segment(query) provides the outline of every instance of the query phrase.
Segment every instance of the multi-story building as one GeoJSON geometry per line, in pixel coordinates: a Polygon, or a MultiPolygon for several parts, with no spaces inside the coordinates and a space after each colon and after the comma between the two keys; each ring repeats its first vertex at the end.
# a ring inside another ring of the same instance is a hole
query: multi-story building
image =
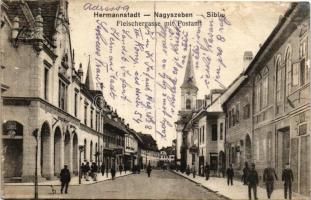
{"type": "Polygon", "coordinates": [[[5,181],[32,181],[37,162],[39,180],[52,179],[59,175],[61,169],[65,163],[73,174],[77,174],[79,169],[79,159],[83,162],[106,162],[106,166],[110,167],[112,162],[116,162],[116,165],[123,164],[124,156],[124,136],[128,133],[123,119],[104,102],[102,91],[95,89],[90,63],[90,59],[84,75],[82,63],[76,71],[74,51],[71,46],[68,12],[68,2],[64,0],[40,1],[12,1],[1,2],[1,72],[3,81],[11,88],[6,92],[1,94],[3,101],[3,109],[1,109],[1,123],[3,139],[4,159],[3,171],[5,181]]]}
{"type": "Polygon", "coordinates": [[[141,152],[141,159],[142,163],[141,163],[143,168],[146,168],[149,164],[153,167],[157,167],[160,157],[160,152],[159,152],[157,144],[153,137],[149,134],[145,134],[139,133],[138,132],[139,136],[143,142],[140,146],[141,152]]]}
{"type": "MultiPolygon", "coordinates": [[[[253,95],[252,84],[250,80],[245,75],[241,74],[234,80],[230,86],[228,86],[228,90],[232,90],[231,94],[222,102],[223,109],[226,114],[226,132],[227,130],[225,149],[226,149],[227,165],[232,164],[235,171],[236,176],[242,176],[242,171],[245,162],[252,163],[252,149],[251,145],[252,137],[252,117],[253,95]]],[[[252,52],[245,52],[244,55],[243,60],[247,67],[249,63],[253,58],[252,52]]]]}
{"type": "Polygon", "coordinates": [[[139,164],[139,156],[140,158],[138,146],[139,141],[138,141],[139,139],[136,132],[133,130],[129,130],[129,133],[125,135],[125,139],[124,140],[125,144],[124,145],[125,149],[124,158],[124,168],[128,170],[133,170],[133,168],[139,164]]]}
{"type": "Polygon", "coordinates": [[[247,78],[225,104],[228,125],[227,136],[231,151],[229,156],[234,164],[238,166],[245,160],[251,160],[255,163],[261,177],[264,168],[270,163],[276,170],[278,176],[280,177],[285,164],[289,162],[294,174],[293,191],[309,196],[310,194],[310,77],[310,69],[308,47],[308,37],[310,33],[310,12],[308,3],[293,3],[269,36],[243,74],[247,78]],[[241,115],[239,109],[244,109],[241,115]],[[239,110],[239,117],[237,117],[237,110],[239,110]],[[249,103],[250,110],[247,109],[249,103]]]}

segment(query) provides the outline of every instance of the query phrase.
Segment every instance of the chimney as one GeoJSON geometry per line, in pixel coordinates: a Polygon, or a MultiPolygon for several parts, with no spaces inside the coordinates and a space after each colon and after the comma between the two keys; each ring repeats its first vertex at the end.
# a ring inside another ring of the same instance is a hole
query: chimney
{"type": "Polygon", "coordinates": [[[245,70],[251,62],[253,59],[253,55],[252,51],[246,51],[244,52],[243,61],[243,70],[245,70]]]}
{"type": "Polygon", "coordinates": [[[78,74],[81,80],[83,79],[83,74],[82,63],[79,64],[78,74]]]}

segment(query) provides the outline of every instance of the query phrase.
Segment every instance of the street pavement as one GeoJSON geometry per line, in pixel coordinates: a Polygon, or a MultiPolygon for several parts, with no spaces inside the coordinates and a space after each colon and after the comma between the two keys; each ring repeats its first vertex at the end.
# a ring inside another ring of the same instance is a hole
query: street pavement
{"type": "MultiPolygon", "coordinates": [[[[58,193],[52,194],[51,186],[39,186],[39,198],[54,199],[62,199],[60,198],[71,199],[116,199],[210,199],[217,200],[226,199],[203,187],[179,175],[169,171],[153,170],[150,179],[144,171],[139,174],[133,174],[117,178],[114,180],[106,180],[104,181],[86,185],[76,185],[69,187],[68,194],[60,194],[60,186],[54,186],[58,193]]],[[[33,196],[34,186],[24,185],[17,186],[7,185],[5,188],[4,198],[32,198],[33,196]]]]}

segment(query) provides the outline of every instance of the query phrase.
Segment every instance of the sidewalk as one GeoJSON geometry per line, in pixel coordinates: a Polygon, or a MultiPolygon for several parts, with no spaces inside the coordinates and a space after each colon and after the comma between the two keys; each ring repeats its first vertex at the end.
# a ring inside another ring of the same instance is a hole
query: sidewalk
{"type": "MultiPolygon", "coordinates": [[[[172,171],[200,185],[221,195],[230,199],[237,199],[239,200],[244,199],[248,199],[248,187],[244,185],[241,181],[233,180],[233,186],[229,186],[228,187],[226,178],[210,177],[208,181],[205,180],[205,177],[197,176],[193,178],[192,174],[188,176],[184,173],[184,174],[180,173],[182,172],[172,171]]],[[[272,194],[272,195],[271,199],[284,199],[284,196],[283,189],[275,189],[272,194]]],[[[259,187],[257,187],[257,195],[258,199],[267,199],[266,189],[259,187]]],[[[293,194],[292,199],[299,200],[308,200],[308,197],[302,196],[298,194],[294,193],[293,194]]]]}
{"type": "MultiPolygon", "coordinates": [[[[81,180],[81,184],[85,185],[92,184],[107,180],[111,179],[111,175],[112,174],[108,173],[108,178],[106,172],[103,177],[101,173],[97,173],[97,181],[92,181],[94,180],[90,177],[89,176],[89,181],[86,181],[82,176],[81,180]]],[[[58,179],[54,180],[50,180],[38,183],[39,186],[48,186],[46,185],[60,186],[60,180],[58,179]]],[[[32,182],[28,182],[26,183],[6,183],[3,185],[8,186],[32,186],[35,184],[32,182]]],[[[75,176],[71,178],[70,186],[75,186],[79,185],[79,181],[78,176],[75,176]]],[[[127,171],[127,173],[122,172],[121,176],[119,172],[116,173],[116,178],[132,174],[132,172],[127,171]]]]}

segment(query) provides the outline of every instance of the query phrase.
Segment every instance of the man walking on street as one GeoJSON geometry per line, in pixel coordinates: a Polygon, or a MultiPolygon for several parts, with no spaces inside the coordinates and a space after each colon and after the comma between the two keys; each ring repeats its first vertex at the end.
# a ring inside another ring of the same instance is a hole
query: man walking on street
{"type": "Polygon", "coordinates": [[[111,167],[111,175],[113,181],[115,178],[116,170],[115,161],[113,160],[111,167]]]}
{"type": "Polygon", "coordinates": [[[70,173],[68,167],[67,169],[67,165],[64,165],[64,167],[61,171],[60,173],[61,189],[61,193],[63,193],[63,189],[65,188],[65,192],[67,195],[69,183],[71,179],[70,173]]]}
{"type": "Polygon", "coordinates": [[[274,177],[277,181],[277,176],[275,171],[271,166],[271,162],[268,162],[268,167],[264,169],[263,178],[264,183],[265,181],[267,194],[268,199],[270,199],[274,188],[274,177]]]}
{"type": "Polygon", "coordinates": [[[101,167],[100,166],[102,176],[104,176],[105,171],[105,167],[104,162],[102,162],[101,167]]]}
{"type": "Polygon", "coordinates": [[[251,168],[248,175],[247,179],[248,185],[248,195],[250,200],[251,200],[251,190],[253,189],[254,198],[255,200],[259,199],[257,197],[257,186],[259,181],[258,178],[258,174],[256,170],[255,169],[255,165],[256,164],[252,163],[251,168]]]}
{"type": "Polygon", "coordinates": [[[293,198],[292,197],[292,188],[291,188],[293,180],[294,180],[293,177],[293,173],[291,169],[290,170],[290,166],[289,163],[287,163],[285,168],[282,173],[282,181],[284,181],[284,198],[287,199],[287,192],[289,192],[289,199],[293,198]]]}
{"type": "Polygon", "coordinates": [[[191,171],[193,175],[193,178],[195,178],[196,172],[194,164],[192,164],[191,171]]]}
{"type": "Polygon", "coordinates": [[[122,163],[121,165],[120,163],[119,168],[120,176],[122,174],[123,168],[122,163]]]}
{"type": "Polygon", "coordinates": [[[150,160],[149,163],[147,167],[147,171],[148,177],[150,177],[152,169],[150,164],[150,160]]]}
{"type": "Polygon", "coordinates": [[[227,170],[226,175],[227,173],[227,181],[228,187],[231,182],[231,185],[233,185],[234,169],[233,171],[232,164],[230,164],[228,169],[227,170]]]}
{"type": "Polygon", "coordinates": [[[86,181],[89,181],[89,175],[90,169],[89,162],[87,162],[84,168],[85,170],[84,174],[85,172],[85,177],[86,181]]]}
{"type": "Polygon", "coordinates": [[[206,163],[205,170],[205,177],[207,181],[209,179],[210,171],[210,167],[208,163],[206,163]]]}
{"type": "Polygon", "coordinates": [[[247,185],[247,179],[249,172],[250,168],[249,170],[248,162],[245,162],[245,167],[243,169],[243,173],[242,177],[243,181],[243,185],[247,185]]]}

